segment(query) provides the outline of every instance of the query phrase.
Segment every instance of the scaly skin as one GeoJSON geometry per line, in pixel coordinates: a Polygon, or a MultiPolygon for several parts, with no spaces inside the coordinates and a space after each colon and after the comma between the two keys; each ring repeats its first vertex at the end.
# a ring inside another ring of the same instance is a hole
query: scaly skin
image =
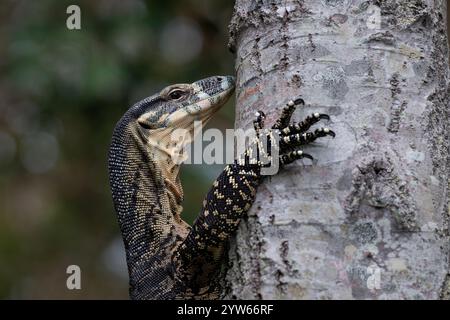
{"type": "MultiPolygon", "coordinates": [[[[125,246],[130,279],[130,298],[135,299],[218,299],[220,289],[216,280],[228,239],[236,230],[240,220],[248,212],[255,198],[256,190],[262,179],[260,171],[263,165],[258,161],[250,161],[247,151],[242,158],[227,166],[215,182],[204,200],[202,209],[192,228],[181,219],[183,192],[179,177],[179,166],[175,160],[176,150],[192,141],[194,120],[202,120],[203,126],[228,99],[234,91],[234,77],[212,77],[192,83],[169,86],[157,94],[138,102],[127,111],[115,128],[109,154],[110,183],[114,202],[125,246]],[[179,128],[188,130],[184,140],[176,145],[171,140],[171,132],[179,128]]],[[[297,148],[326,135],[335,135],[331,130],[322,128],[312,132],[306,132],[311,125],[329,116],[321,114],[313,114],[300,123],[288,125],[295,106],[304,103],[300,98],[288,103],[279,119],[272,128],[282,136],[279,145],[281,163],[286,164],[305,157],[312,158],[297,148]]],[[[264,114],[260,111],[254,123],[258,136],[263,126],[264,114]]]]}

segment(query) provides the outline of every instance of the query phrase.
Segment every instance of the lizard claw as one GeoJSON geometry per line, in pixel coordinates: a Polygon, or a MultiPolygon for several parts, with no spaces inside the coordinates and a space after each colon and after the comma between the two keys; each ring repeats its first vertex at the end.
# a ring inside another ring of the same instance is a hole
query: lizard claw
{"type": "Polygon", "coordinates": [[[298,98],[293,101],[294,105],[305,105],[305,103],[303,99],[302,98],[298,98]]]}
{"type": "Polygon", "coordinates": [[[266,117],[264,112],[262,111],[257,111],[255,114],[256,118],[253,122],[254,128],[257,134],[258,135],[259,135],[259,131],[264,127],[264,121],[266,117]]]}
{"type": "Polygon", "coordinates": [[[303,158],[307,158],[311,160],[312,161],[314,161],[313,155],[312,157],[310,154],[304,153],[302,155],[303,158]]]}
{"type": "Polygon", "coordinates": [[[324,130],[326,134],[330,136],[334,139],[336,135],[335,132],[327,128],[324,129],[324,130]]]}
{"type": "Polygon", "coordinates": [[[289,164],[295,161],[296,160],[306,158],[311,159],[309,160],[314,161],[314,158],[309,154],[305,153],[301,150],[295,150],[281,156],[280,159],[281,164],[284,165],[289,164]]]}
{"type": "Polygon", "coordinates": [[[259,111],[256,112],[255,115],[257,118],[265,119],[266,117],[265,113],[264,112],[259,110],[259,111]]]}
{"type": "Polygon", "coordinates": [[[315,130],[315,135],[318,137],[323,137],[327,135],[332,136],[330,137],[335,138],[336,135],[335,132],[328,128],[320,128],[315,130]]]}
{"type": "Polygon", "coordinates": [[[314,117],[320,120],[325,120],[330,121],[330,116],[326,114],[316,113],[314,113],[314,117]]]}

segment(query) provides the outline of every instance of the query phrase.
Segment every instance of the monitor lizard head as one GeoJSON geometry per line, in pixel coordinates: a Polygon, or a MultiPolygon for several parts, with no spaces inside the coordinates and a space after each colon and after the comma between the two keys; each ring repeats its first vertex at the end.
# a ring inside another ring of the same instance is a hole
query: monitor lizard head
{"type": "MultiPolygon", "coordinates": [[[[158,149],[162,155],[166,154],[174,160],[182,154],[182,149],[192,141],[194,137],[194,126],[204,126],[210,119],[227,101],[234,91],[235,84],[234,77],[228,76],[214,76],[194,82],[190,84],[177,84],[166,87],[150,99],[154,103],[141,103],[139,109],[136,119],[136,125],[141,139],[146,142],[149,148],[158,149]]],[[[177,158],[177,161],[183,160],[177,158]]]]}
{"type": "Polygon", "coordinates": [[[117,175],[124,176],[123,168],[132,171],[141,163],[150,162],[155,164],[167,184],[175,186],[177,196],[182,197],[181,185],[179,187],[179,166],[185,158],[183,151],[186,145],[193,141],[194,135],[194,125],[204,125],[227,101],[234,91],[235,85],[234,77],[228,76],[214,76],[188,84],[179,84],[168,86],[156,94],[140,101],[133,105],[116,125],[110,150],[110,169],[113,181],[117,175]]]}
{"type": "Polygon", "coordinates": [[[137,121],[141,128],[151,131],[158,130],[163,131],[169,129],[191,129],[195,121],[201,121],[206,123],[217,110],[226,102],[233,92],[235,84],[233,76],[214,76],[194,82],[190,84],[177,84],[169,86],[160,91],[156,96],[159,102],[152,107],[146,108],[142,108],[142,112],[137,121]]]}

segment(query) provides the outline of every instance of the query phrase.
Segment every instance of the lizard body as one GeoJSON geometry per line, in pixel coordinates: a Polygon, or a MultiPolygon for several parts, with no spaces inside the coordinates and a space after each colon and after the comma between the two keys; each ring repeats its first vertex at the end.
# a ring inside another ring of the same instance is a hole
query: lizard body
{"type": "MultiPolygon", "coordinates": [[[[110,182],[114,204],[125,245],[130,281],[130,298],[135,299],[213,299],[218,298],[220,288],[216,280],[227,242],[253,203],[257,187],[261,181],[261,163],[248,161],[248,154],[226,167],[216,181],[204,200],[201,212],[191,228],[181,217],[183,194],[179,176],[179,166],[174,160],[175,150],[191,142],[195,119],[206,123],[211,117],[228,99],[234,91],[234,77],[211,77],[193,83],[169,86],[158,93],[137,103],[129,109],[115,127],[109,153],[109,166],[110,182]],[[171,140],[171,134],[178,128],[187,129],[188,135],[178,144],[171,140]]],[[[286,164],[301,158],[310,156],[301,152],[298,147],[326,135],[335,135],[331,130],[322,128],[312,132],[306,132],[311,125],[329,116],[316,113],[297,124],[288,125],[295,106],[304,102],[300,99],[288,103],[279,119],[272,128],[283,136],[279,143],[281,164],[286,164]]],[[[260,112],[255,124],[255,129],[258,133],[263,125],[264,115],[260,112]]]]}

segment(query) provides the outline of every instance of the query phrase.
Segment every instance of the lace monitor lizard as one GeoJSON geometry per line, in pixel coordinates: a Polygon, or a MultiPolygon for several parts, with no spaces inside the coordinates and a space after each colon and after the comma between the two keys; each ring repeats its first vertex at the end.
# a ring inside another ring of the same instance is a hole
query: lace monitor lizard
{"type": "MultiPolygon", "coordinates": [[[[213,299],[219,297],[219,287],[216,280],[229,237],[235,232],[240,220],[250,208],[255,198],[256,190],[262,179],[260,172],[262,163],[249,160],[247,151],[244,157],[227,166],[214,183],[203,203],[203,207],[192,227],[181,219],[183,192],[179,176],[180,167],[173,159],[173,143],[170,139],[171,133],[177,128],[185,128],[192,135],[194,120],[200,120],[205,124],[234,92],[234,77],[215,76],[189,84],[172,85],[132,106],[115,126],[109,153],[109,174],[113,200],[125,246],[130,282],[130,298],[135,299],[213,299]]],[[[302,98],[287,103],[272,129],[280,135],[279,147],[280,163],[287,164],[304,157],[312,159],[311,155],[301,152],[299,147],[327,135],[334,136],[334,132],[326,128],[320,128],[308,133],[309,127],[322,119],[330,119],[326,114],[314,113],[301,122],[290,124],[290,120],[296,106],[304,104],[302,98]]],[[[263,126],[264,114],[258,111],[254,126],[258,133],[263,126]]],[[[184,143],[189,143],[193,139],[186,139],[184,143]]]]}

